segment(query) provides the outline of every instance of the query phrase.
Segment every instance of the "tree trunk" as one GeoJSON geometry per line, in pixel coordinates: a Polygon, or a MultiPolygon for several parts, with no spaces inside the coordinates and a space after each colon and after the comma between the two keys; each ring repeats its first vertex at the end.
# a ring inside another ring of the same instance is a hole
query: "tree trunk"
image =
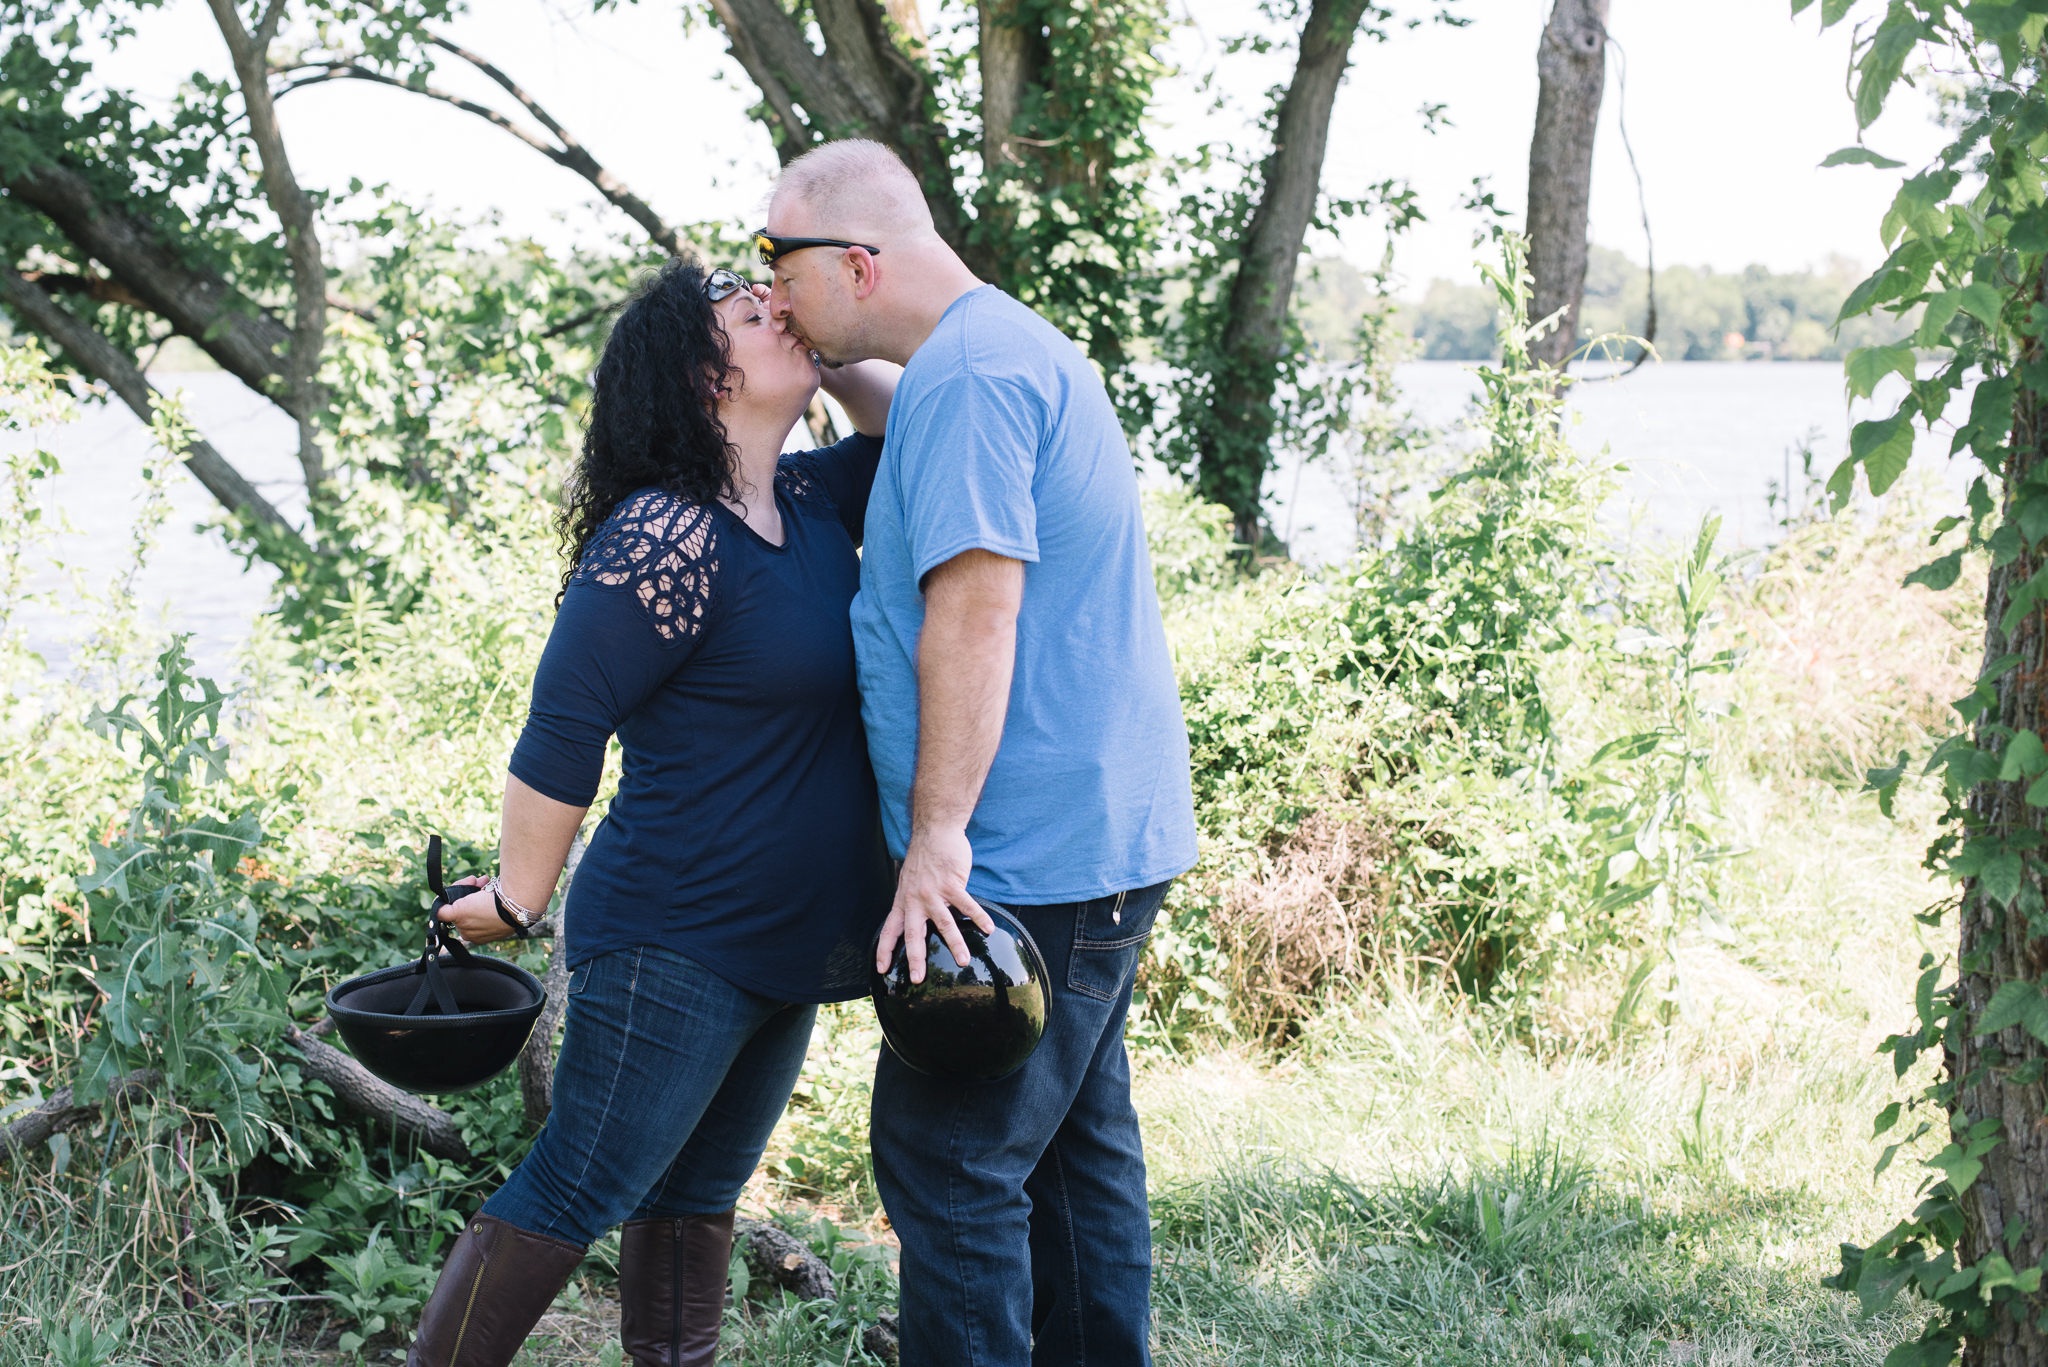
{"type": "Polygon", "coordinates": [[[1537,56],[1540,89],[1529,163],[1527,233],[1534,294],[1530,314],[1533,321],[1564,310],[1557,328],[1530,343],[1532,359],[1561,369],[1576,348],[1587,265],[1587,241],[1592,153],[1603,89],[1608,0],[1557,0],[1542,35],[1537,56]]]}
{"type": "MultiPolygon", "coordinates": [[[[1957,1262],[1965,1267],[1995,1253],[2019,1269],[2037,1265],[2048,1250],[2048,1093],[2038,1075],[2048,1049],[2019,1023],[1984,1037],[1967,1026],[1947,1031],[1945,1064],[1956,1089],[1950,1105],[1952,1131],[1959,1137],[1987,1118],[2002,1122],[2002,1142],[1982,1156],[1983,1171],[1959,1200],[1965,1225],[1957,1262]]],[[[1985,749],[1997,744],[1991,723],[2048,736],[2048,640],[2040,607],[2025,614],[2009,637],[2001,627],[2012,594],[2048,562],[2048,554],[2024,542],[2018,557],[1990,571],[1986,601],[1985,667],[2010,654],[2021,657],[1995,684],[1999,701],[1978,720],[1977,744],[1985,749]]],[[[1977,879],[1966,880],[1961,898],[1959,1004],[1972,1022],[1981,1018],[1999,986],[2013,982],[2038,980],[2048,971],[2048,941],[2032,934],[2029,912],[2040,915],[2041,887],[2030,873],[2010,907],[2000,907],[1977,879]]],[[[2016,1315],[1997,1311],[1988,1337],[1965,1340],[1964,1367],[2034,1367],[2048,1361],[2048,1338],[2037,1327],[2029,1297],[2009,1302],[2016,1315]]],[[[1979,784],[1969,804],[1981,830],[2008,836],[2048,829],[2048,809],[2026,805],[2027,779],[1979,784]]],[[[2023,384],[2018,389],[2004,487],[2016,491],[2048,455],[2048,401],[2023,384]]],[[[2014,369],[2039,360],[2043,347],[2035,339],[2014,369]]],[[[2008,492],[2005,525],[2012,525],[2008,492]]]]}
{"type": "Polygon", "coordinates": [[[1232,508],[1238,541],[1256,547],[1259,538],[1261,489],[1269,463],[1277,372],[1297,263],[1319,191],[1333,103],[1349,60],[1349,50],[1366,6],[1365,0],[1315,0],[1300,37],[1296,67],[1277,119],[1274,147],[1263,168],[1261,198],[1243,238],[1221,344],[1225,364],[1205,424],[1198,487],[1204,497],[1232,508]]]}
{"type": "Polygon", "coordinates": [[[811,7],[825,50],[820,54],[798,22],[775,0],[710,0],[712,11],[727,36],[732,54],[762,92],[778,155],[783,165],[827,139],[863,137],[891,146],[920,180],[938,232],[977,273],[985,273],[985,258],[969,240],[971,221],[955,187],[943,130],[930,118],[928,62],[914,4],[894,1],[886,8],[875,0],[815,0],[811,7]]]}
{"type": "Polygon", "coordinates": [[[117,204],[100,200],[85,177],[63,166],[46,165],[8,177],[0,188],[45,215],[79,252],[108,269],[114,280],[254,392],[274,398],[286,374],[282,358],[291,346],[292,332],[258,304],[208,269],[187,264],[175,247],[161,238],[153,225],[131,216],[117,204]]]}
{"type": "MultiPolygon", "coordinates": [[[[37,329],[64,351],[79,367],[108,386],[145,425],[153,421],[152,387],[131,359],[85,320],[70,312],[31,281],[11,269],[0,269],[0,295],[37,329]]],[[[244,514],[295,541],[298,535],[278,512],[209,442],[194,436],[182,457],[194,477],[231,513],[244,514]]]]}
{"type": "Polygon", "coordinates": [[[270,0],[253,32],[244,26],[232,0],[209,0],[235,67],[249,129],[262,169],[266,201],[281,223],[286,253],[292,269],[294,306],[291,346],[286,358],[287,383],[284,404],[299,426],[299,460],[310,499],[316,497],[325,477],[324,458],[317,441],[316,415],[326,402],[318,377],[324,347],[326,312],[326,269],[319,239],[315,201],[298,183],[289,161],[269,84],[269,49],[285,13],[285,0],[270,0]]]}

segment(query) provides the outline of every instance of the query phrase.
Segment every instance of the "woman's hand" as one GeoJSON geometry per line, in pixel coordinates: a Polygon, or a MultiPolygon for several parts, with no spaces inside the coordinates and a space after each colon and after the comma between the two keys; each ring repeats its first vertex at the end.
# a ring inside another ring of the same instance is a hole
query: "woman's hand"
{"type": "Polygon", "coordinates": [[[881,359],[848,363],[838,368],[820,367],[821,387],[842,405],[857,432],[874,437],[884,436],[888,411],[903,368],[881,359]]]}
{"type": "Polygon", "coordinates": [[[450,888],[471,887],[479,890],[439,909],[439,920],[456,928],[464,942],[473,945],[486,944],[513,937],[513,932],[499,916],[495,897],[482,889],[487,880],[483,876],[475,875],[451,883],[450,888]]]}

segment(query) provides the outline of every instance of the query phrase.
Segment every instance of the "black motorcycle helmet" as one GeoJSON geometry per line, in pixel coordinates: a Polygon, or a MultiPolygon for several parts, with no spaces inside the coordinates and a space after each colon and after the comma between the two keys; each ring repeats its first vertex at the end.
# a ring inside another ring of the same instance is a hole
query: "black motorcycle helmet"
{"type": "Polygon", "coordinates": [[[1000,907],[986,906],[996,930],[986,935],[967,918],[953,912],[969,953],[969,962],[959,965],[935,926],[927,926],[925,981],[912,983],[906,947],[899,942],[888,972],[873,974],[871,993],[888,1047],[909,1067],[931,1077],[956,1082],[994,1082],[1014,1074],[1034,1052],[1047,1027],[1050,1002],[1045,961],[1025,928],[1000,907]]]}
{"type": "Polygon", "coordinates": [[[350,979],[328,992],[325,1003],[351,1053],[375,1076],[408,1092],[444,1095],[468,1091],[493,1080],[516,1060],[546,1004],[546,992],[533,976],[512,963],[470,951],[437,916],[440,908],[475,890],[459,886],[452,897],[442,885],[439,836],[429,842],[428,881],[435,894],[425,951],[420,960],[350,979]]]}

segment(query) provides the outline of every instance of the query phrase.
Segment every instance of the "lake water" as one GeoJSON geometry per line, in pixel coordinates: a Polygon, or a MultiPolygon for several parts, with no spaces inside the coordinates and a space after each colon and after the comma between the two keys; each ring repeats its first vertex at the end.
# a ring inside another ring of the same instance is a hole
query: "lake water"
{"type": "MultiPolygon", "coordinates": [[[[1640,526],[1654,535],[1688,535],[1710,511],[1724,517],[1724,536],[1752,546],[1770,538],[1776,526],[1765,497],[1771,481],[1800,476],[1791,450],[1808,437],[1823,480],[1844,451],[1850,422],[1872,415],[1871,403],[1846,406],[1838,363],[1685,363],[1648,367],[1619,380],[1592,379],[1573,389],[1573,441],[1590,452],[1604,448],[1629,468],[1624,497],[1642,506],[1640,526]]],[[[170,628],[194,633],[193,652],[203,671],[225,675],[252,616],[263,609],[274,574],[262,565],[246,571],[217,534],[192,530],[214,509],[210,496],[182,468],[171,482],[172,515],[137,589],[144,610],[170,628]]],[[[138,470],[149,448],[146,430],[124,407],[88,408],[76,422],[39,435],[65,466],[52,495],[77,532],[60,540],[62,559],[86,567],[88,583],[102,587],[128,563],[131,526],[145,488],[138,470]]],[[[160,388],[185,391],[194,424],[289,517],[303,509],[292,423],[225,373],[205,372],[154,376],[160,388]]],[[[1299,558],[1320,564],[1343,559],[1353,548],[1351,515],[1326,470],[1284,463],[1268,483],[1274,520],[1299,558]]],[[[1470,365],[1418,361],[1397,372],[1408,401],[1425,421],[1445,427],[1457,421],[1478,389],[1470,365]]],[[[55,667],[61,667],[74,624],[62,613],[38,613],[27,620],[31,637],[55,667]]],[[[1959,493],[1968,475],[1945,460],[1947,438],[1922,436],[1915,463],[1938,470],[1959,493]]],[[[1887,411],[1898,395],[1880,390],[1875,411],[1887,411]]],[[[1966,395],[1950,415],[1967,413],[1966,395]]]]}

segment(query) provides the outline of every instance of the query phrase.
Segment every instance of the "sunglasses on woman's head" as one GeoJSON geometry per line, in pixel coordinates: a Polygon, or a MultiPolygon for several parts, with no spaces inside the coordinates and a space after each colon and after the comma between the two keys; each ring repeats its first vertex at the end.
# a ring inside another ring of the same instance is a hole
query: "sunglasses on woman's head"
{"type": "Polygon", "coordinates": [[[795,251],[811,247],[827,246],[845,249],[857,247],[873,255],[879,255],[879,248],[844,240],[808,237],[777,237],[769,234],[763,229],[752,235],[761,263],[772,267],[780,257],[795,251]]]}
{"type": "Polygon", "coordinates": [[[717,303],[739,291],[752,289],[752,283],[731,269],[719,268],[710,272],[705,281],[705,293],[711,302],[717,303]]]}

